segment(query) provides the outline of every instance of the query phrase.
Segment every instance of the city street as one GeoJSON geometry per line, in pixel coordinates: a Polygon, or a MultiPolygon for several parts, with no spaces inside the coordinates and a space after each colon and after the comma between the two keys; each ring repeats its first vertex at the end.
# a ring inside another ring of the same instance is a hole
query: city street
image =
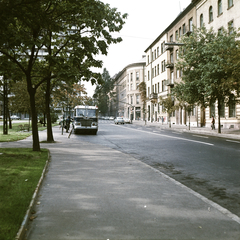
{"type": "Polygon", "coordinates": [[[81,140],[88,141],[92,143],[100,144],[125,153],[157,169],[206,197],[217,203],[240,217],[240,193],[239,182],[240,160],[240,146],[238,141],[229,141],[225,139],[208,136],[202,136],[184,132],[178,132],[171,129],[160,130],[160,128],[147,126],[140,126],[135,124],[115,125],[110,121],[100,121],[100,126],[97,136],[87,135],[74,135],[70,136],[81,140]]]}

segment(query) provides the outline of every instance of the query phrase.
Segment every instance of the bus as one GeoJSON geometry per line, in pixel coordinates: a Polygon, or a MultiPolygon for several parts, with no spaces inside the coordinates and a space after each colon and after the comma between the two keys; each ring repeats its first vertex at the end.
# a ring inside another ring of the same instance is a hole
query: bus
{"type": "Polygon", "coordinates": [[[81,133],[85,132],[95,134],[96,136],[98,129],[98,107],[96,106],[89,106],[83,105],[79,105],[74,108],[73,127],[74,134],[75,133],[81,133]]]}

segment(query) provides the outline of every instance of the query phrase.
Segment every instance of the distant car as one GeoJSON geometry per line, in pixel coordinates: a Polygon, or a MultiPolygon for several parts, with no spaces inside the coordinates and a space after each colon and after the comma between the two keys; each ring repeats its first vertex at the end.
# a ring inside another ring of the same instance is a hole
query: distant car
{"type": "Polygon", "coordinates": [[[124,120],[123,117],[118,117],[114,119],[114,123],[117,124],[124,124],[124,120]]]}
{"type": "Polygon", "coordinates": [[[114,120],[114,117],[110,116],[109,119],[110,120],[114,120]]]}
{"type": "Polygon", "coordinates": [[[16,115],[12,115],[11,118],[13,120],[19,120],[20,118],[20,117],[16,115]]]}
{"type": "Polygon", "coordinates": [[[0,116],[0,119],[3,119],[3,116],[0,116]]]}
{"type": "Polygon", "coordinates": [[[124,122],[128,124],[132,123],[131,122],[129,118],[124,118],[124,122]]]}

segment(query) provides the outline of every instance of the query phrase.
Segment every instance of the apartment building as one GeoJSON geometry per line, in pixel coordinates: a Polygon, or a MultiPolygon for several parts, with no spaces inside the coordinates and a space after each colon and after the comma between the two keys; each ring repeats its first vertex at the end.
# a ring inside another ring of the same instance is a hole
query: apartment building
{"type": "MultiPolygon", "coordinates": [[[[227,29],[232,30],[232,28],[236,28],[236,29],[240,28],[240,0],[201,0],[196,2],[196,15],[197,23],[196,25],[198,28],[203,26],[203,23],[207,29],[213,28],[216,32],[221,30],[223,28],[227,29]]],[[[221,112],[221,124],[223,128],[235,128],[240,129],[240,105],[233,100],[229,106],[225,105],[224,109],[221,112]]],[[[213,115],[218,119],[217,102],[205,109],[200,109],[199,107],[198,116],[199,116],[198,121],[203,123],[207,126],[211,126],[211,116],[213,115]]]]}
{"type": "MultiPolygon", "coordinates": [[[[159,102],[159,97],[166,98],[174,86],[174,84],[181,81],[181,71],[176,69],[175,64],[178,60],[179,46],[180,39],[184,35],[189,36],[193,30],[193,25],[201,28],[204,24],[208,29],[213,28],[216,32],[221,30],[223,28],[228,29],[240,27],[240,0],[193,0],[186,9],[178,15],[174,21],[157,37],[145,51],[146,55],[146,78],[147,94],[148,100],[146,106],[148,113],[147,121],[153,121],[168,122],[168,117],[166,112],[164,112],[164,107],[159,102]]],[[[211,122],[211,116],[214,115],[217,119],[217,104],[213,104],[209,107],[204,109],[199,106],[195,106],[192,110],[190,118],[190,122],[192,126],[210,126],[211,122]]],[[[230,105],[225,107],[224,111],[221,112],[221,121],[222,127],[227,128],[231,127],[240,128],[240,105],[233,101],[230,105]]],[[[184,108],[179,108],[170,116],[172,124],[188,124],[189,119],[184,108]]]]}
{"type": "MultiPolygon", "coordinates": [[[[164,106],[161,105],[159,101],[159,97],[166,98],[169,93],[171,93],[171,89],[173,88],[175,83],[181,81],[181,71],[176,69],[175,64],[178,58],[179,44],[180,38],[184,35],[189,35],[192,31],[193,25],[196,25],[196,8],[194,3],[191,3],[184,11],[180,13],[177,17],[159,36],[145,51],[147,57],[146,60],[146,71],[147,77],[146,81],[148,102],[147,101],[148,117],[148,121],[159,121],[165,123],[169,121],[167,114],[164,110],[164,106]]],[[[186,114],[184,109],[178,109],[172,114],[171,119],[172,124],[186,124],[186,114]]],[[[196,115],[191,118],[191,124],[196,124],[196,115]]],[[[195,114],[195,111],[192,112],[195,114]]]]}
{"type": "Polygon", "coordinates": [[[116,116],[122,116],[134,120],[138,120],[143,119],[143,104],[138,87],[139,84],[144,81],[145,75],[145,70],[146,60],[144,55],[143,58],[135,63],[127,65],[124,69],[114,76],[115,85],[113,90],[116,94],[116,101],[115,106],[117,110],[116,116]]]}

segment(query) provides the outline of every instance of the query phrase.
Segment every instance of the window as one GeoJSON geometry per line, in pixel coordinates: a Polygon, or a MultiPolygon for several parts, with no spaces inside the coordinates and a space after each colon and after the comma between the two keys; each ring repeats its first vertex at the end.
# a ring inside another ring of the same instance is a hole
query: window
{"type": "Polygon", "coordinates": [[[182,34],[182,30],[180,26],[179,31],[179,38],[180,38],[182,34]]]}
{"type": "Polygon", "coordinates": [[[133,84],[130,85],[130,90],[133,90],[133,84]]]}
{"type": "Polygon", "coordinates": [[[157,93],[157,84],[155,84],[155,93],[157,93]]]}
{"type": "Polygon", "coordinates": [[[161,55],[165,50],[165,43],[164,41],[161,45],[161,55]]]}
{"type": "Polygon", "coordinates": [[[229,101],[229,117],[236,117],[236,104],[235,99],[233,96],[229,101]]]}
{"type": "Polygon", "coordinates": [[[156,52],[156,48],[154,51],[154,59],[158,58],[157,57],[156,52]]]}
{"type": "Polygon", "coordinates": [[[213,10],[212,6],[210,6],[209,11],[209,22],[212,22],[213,20],[213,10]]]}
{"type": "Polygon", "coordinates": [[[132,105],[133,103],[133,96],[130,96],[131,101],[130,99],[132,105]]]}
{"type": "Polygon", "coordinates": [[[176,51],[176,59],[177,61],[179,57],[179,53],[177,49],[176,51]]]}
{"type": "Polygon", "coordinates": [[[218,15],[221,15],[222,13],[222,0],[218,0],[218,15]]]}
{"type": "Polygon", "coordinates": [[[172,71],[170,75],[170,82],[171,84],[174,83],[174,72],[172,71]]]}
{"type": "Polygon", "coordinates": [[[174,62],[173,59],[173,53],[171,53],[170,56],[170,62],[173,63],[174,62]]]}
{"type": "Polygon", "coordinates": [[[150,87],[148,87],[148,96],[150,96],[150,87]]]}
{"type": "Polygon", "coordinates": [[[171,35],[170,38],[170,42],[173,42],[173,35],[171,35]]]}
{"type": "Polygon", "coordinates": [[[166,60],[162,61],[161,65],[162,64],[161,68],[162,67],[163,68],[161,69],[163,73],[165,70],[165,61],[166,60]]]}
{"type": "Polygon", "coordinates": [[[224,118],[225,116],[225,104],[223,99],[220,103],[220,117],[224,118]]]}
{"type": "Polygon", "coordinates": [[[183,30],[182,31],[184,35],[186,32],[186,26],[187,25],[183,24],[183,30]]]}
{"type": "Polygon", "coordinates": [[[157,75],[159,75],[160,74],[159,63],[157,66],[157,75]]]}
{"type": "Polygon", "coordinates": [[[139,83],[136,83],[136,89],[138,89],[139,85],[139,83]]]}
{"type": "Polygon", "coordinates": [[[213,115],[215,118],[215,103],[216,102],[212,101],[210,103],[210,114],[209,118],[211,118],[213,115]]]}
{"type": "Polygon", "coordinates": [[[150,80],[150,72],[148,70],[148,80],[150,80]]]}
{"type": "Polygon", "coordinates": [[[200,17],[200,28],[202,28],[204,23],[203,20],[203,14],[201,14],[200,17]]]}
{"type": "Polygon", "coordinates": [[[130,76],[130,81],[133,81],[133,73],[131,73],[130,76]]]}
{"type": "Polygon", "coordinates": [[[157,70],[156,65],[154,69],[155,69],[155,75],[153,76],[157,76],[157,70]]]}
{"type": "Polygon", "coordinates": [[[136,72],[136,81],[140,80],[139,79],[139,72],[136,72]]]}
{"type": "Polygon", "coordinates": [[[148,56],[148,65],[149,63],[149,54],[148,56]]]}
{"type": "Polygon", "coordinates": [[[157,56],[159,56],[159,47],[157,47],[157,56]]]}
{"type": "Polygon", "coordinates": [[[140,95],[136,95],[136,104],[139,104],[140,102],[140,95]]]}
{"type": "Polygon", "coordinates": [[[233,0],[228,0],[228,8],[232,7],[233,5],[233,0]]]}
{"type": "Polygon", "coordinates": [[[160,85],[158,81],[158,94],[160,91],[160,85]]]}
{"type": "Polygon", "coordinates": [[[234,26],[233,21],[230,21],[228,24],[228,28],[229,34],[232,34],[234,30],[234,26]]]}
{"type": "Polygon", "coordinates": [[[176,31],[175,34],[175,39],[177,42],[178,38],[178,31],[176,31]]]}
{"type": "Polygon", "coordinates": [[[165,91],[165,85],[166,87],[165,83],[165,80],[163,80],[162,83],[162,91],[165,91]]]}
{"type": "Polygon", "coordinates": [[[177,70],[177,78],[180,78],[180,70],[177,70]]]}
{"type": "Polygon", "coordinates": [[[193,30],[193,18],[190,18],[189,21],[189,31],[192,32],[193,30]]]}

